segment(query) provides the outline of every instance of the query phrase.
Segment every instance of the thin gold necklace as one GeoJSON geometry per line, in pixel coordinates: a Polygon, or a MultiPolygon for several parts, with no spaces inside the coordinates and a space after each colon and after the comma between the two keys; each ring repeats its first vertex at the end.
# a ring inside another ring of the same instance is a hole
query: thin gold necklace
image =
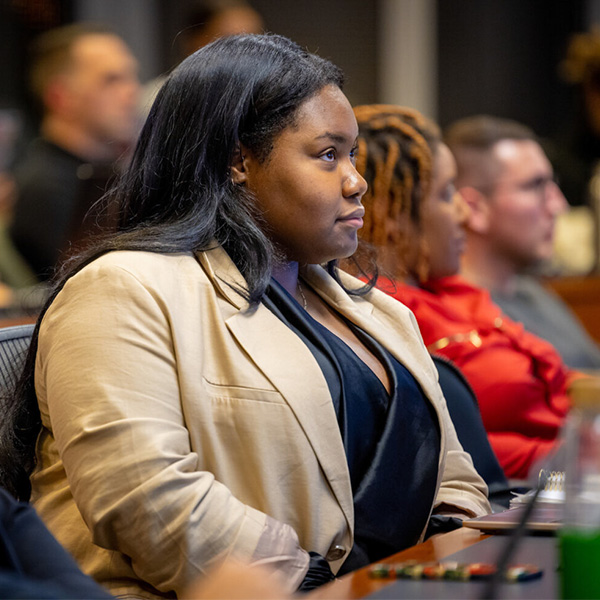
{"type": "Polygon", "coordinates": [[[307,310],[307,301],[302,287],[299,278],[298,280],[298,290],[302,299],[303,303],[303,306],[304,310],[307,310]]]}

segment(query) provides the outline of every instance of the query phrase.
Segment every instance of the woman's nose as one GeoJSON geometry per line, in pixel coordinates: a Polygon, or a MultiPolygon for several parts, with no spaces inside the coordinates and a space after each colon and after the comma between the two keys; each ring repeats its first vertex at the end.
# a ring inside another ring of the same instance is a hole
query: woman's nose
{"type": "Polygon", "coordinates": [[[343,182],[343,193],[344,197],[356,197],[360,200],[367,190],[368,186],[367,182],[360,174],[353,164],[351,166],[343,182]]]}

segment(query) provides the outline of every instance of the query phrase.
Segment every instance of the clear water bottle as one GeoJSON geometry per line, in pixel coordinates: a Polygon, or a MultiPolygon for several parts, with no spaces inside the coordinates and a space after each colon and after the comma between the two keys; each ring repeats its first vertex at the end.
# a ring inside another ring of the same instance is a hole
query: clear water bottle
{"type": "Polygon", "coordinates": [[[600,379],[593,378],[576,381],[571,390],[573,406],[568,416],[565,428],[565,452],[566,482],[564,525],[560,532],[561,582],[562,598],[600,598],[600,379]]]}

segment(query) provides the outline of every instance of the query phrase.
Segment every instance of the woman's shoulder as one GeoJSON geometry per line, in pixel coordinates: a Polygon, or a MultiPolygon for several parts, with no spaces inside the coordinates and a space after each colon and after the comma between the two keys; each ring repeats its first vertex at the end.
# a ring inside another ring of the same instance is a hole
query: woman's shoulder
{"type": "Polygon", "coordinates": [[[151,297],[165,305],[177,305],[186,298],[191,300],[200,294],[205,295],[207,289],[213,294],[213,286],[206,274],[193,253],[166,254],[143,251],[111,251],[96,258],[67,279],[52,304],[52,312],[61,307],[72,309],[73,303],[93,308],[98,304],[118,306],[125,302],[144,303],[151,297]]]}
{"type": "Polygon", "coordinates": [[[165,254],[140,251],[113,251],[96,258],[67,280],[44,315],[43,328],[48,331],[61,322],[66,328],[81,321],[87,328],[90,322],[101,320],[108,323],[114,316],[119,320],[127,319],[152,320],[156,322],[167,314],[179,313],[183,316],[190,307],[198,306],[216,296],[216,292],[209,278],[193,253],[165,254]]]}
{"type": "Polygon", "coordinates": [[[109,269],[118,268],[136,271],[143,271],[149,268],[179,264],[185,264],[189,262],[198,265],[192,252],[171,253],[173,254],[147,251],[125,250],[118,250],[105,253],[97,258],[87,265],[84,269],[109,269]]]}
{"type": "Polygon", "coordinates": [[[106,253],[89,263],[73,276],[70,283],[75,284],[93,281],[105,284],[112,279],[132,278],[144,284],[153,287],[164,285],[172,285],[173,281],[182,280],[187,272],[192,271],[196,272],[200,271],[198,262],[193,253],[177,253],[171,254],[140,251],[121,250],[106,253]]]}

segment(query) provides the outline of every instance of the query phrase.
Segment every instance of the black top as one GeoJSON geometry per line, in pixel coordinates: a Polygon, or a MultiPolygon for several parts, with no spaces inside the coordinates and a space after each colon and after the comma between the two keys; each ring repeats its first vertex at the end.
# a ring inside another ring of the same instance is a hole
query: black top
{"type": "MultiPolygon", "coordinates": [[[[10,231],[11,238],[16,248],[39,278],[44,281],[49,278],[60,260],[73,252],[75,247],[80,249],[86,239],[99,229],[99,212],[90,211],[98,199],[103,195],[114,172],[111,166],[88,163],[47,140],[40,138],[31,144],[22,162],[17,165],[14,174],[17,190],[17,199],[10,231]]],[[[105,219],[108,223],[114,216],[106,215],[105,219]]]]}
{"type": "Polygon", "coordinates": [[[337,416],[347,459],[353,493],[355,520],[355,546],[338,574],[351,571],[415,544],[426,525],[435,495],[440,449],[440,431],[435,409],[425,398],[417,382],[408,370],[366,333],[350,322],[345,322],[385,367],[392,386],[390,395],[372,370],[352,350],[347,344],[315,320],[277,283],[273,282],[263,302],[303,340],[319,364],[327,381],[337,416]]]}

